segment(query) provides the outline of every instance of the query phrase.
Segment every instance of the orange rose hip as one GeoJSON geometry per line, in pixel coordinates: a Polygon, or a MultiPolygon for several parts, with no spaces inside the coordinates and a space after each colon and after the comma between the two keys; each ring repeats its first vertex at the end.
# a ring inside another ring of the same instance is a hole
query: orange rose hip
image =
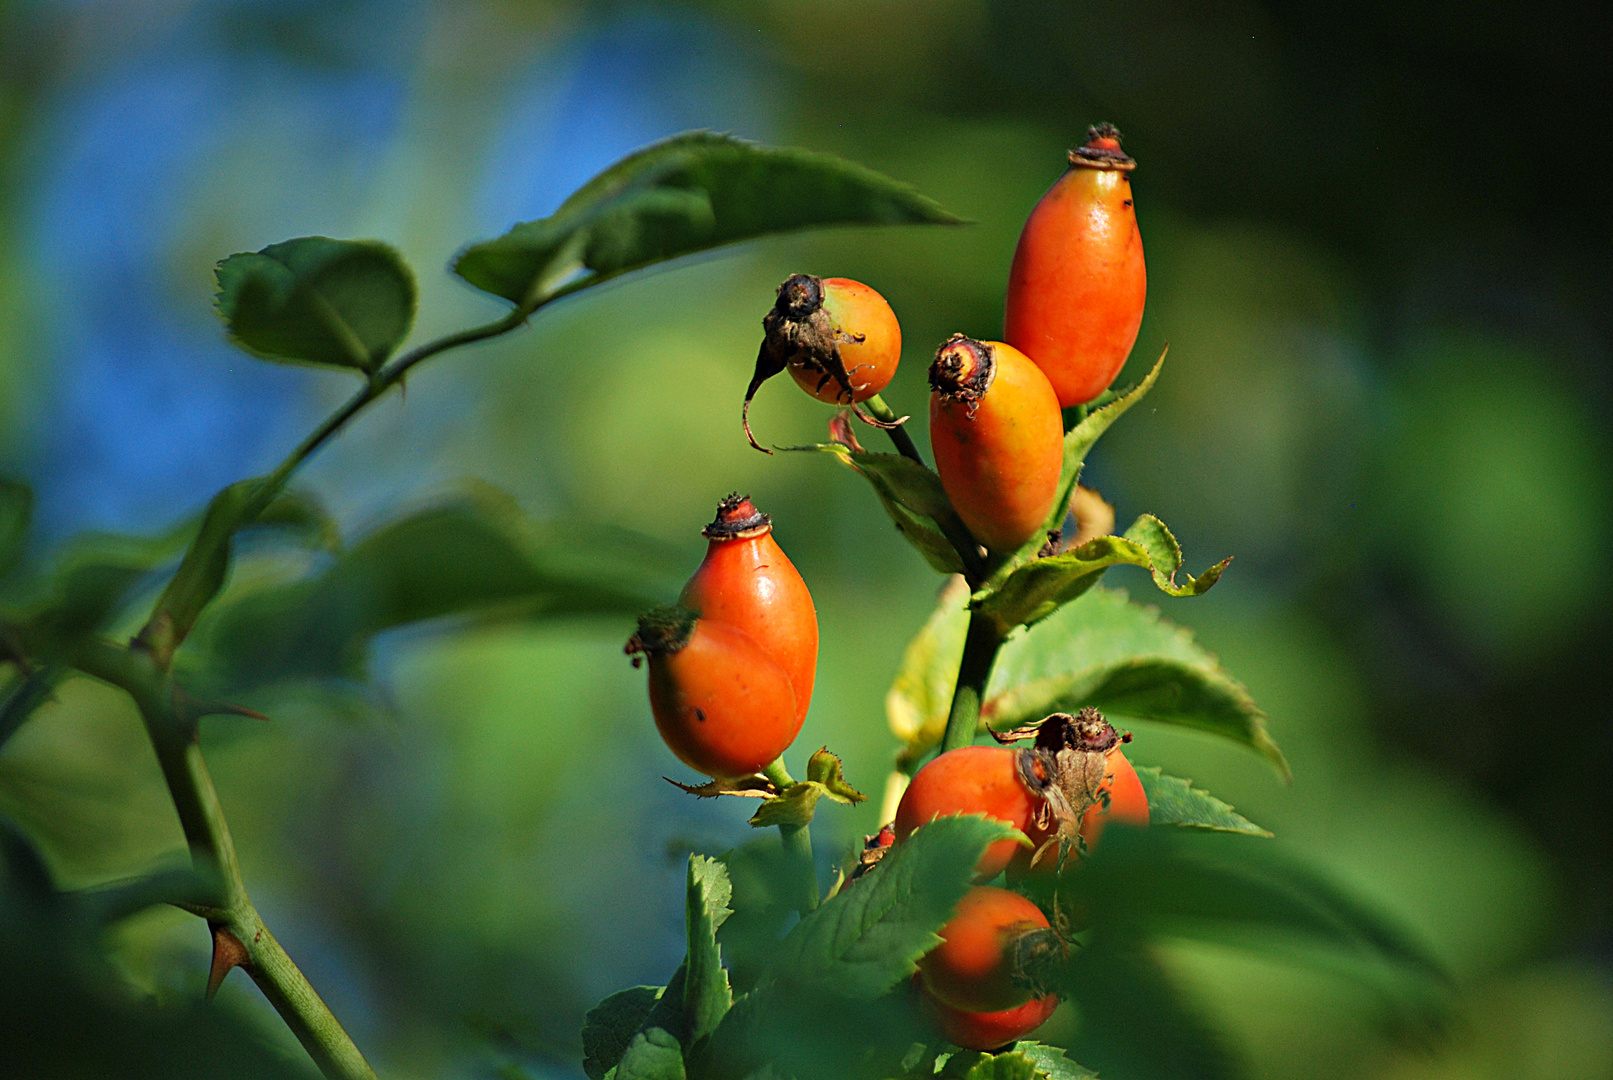
{"type": "Polygon", "coordinates": [[[1109,386],[1126,361],[1139,331],[1146,294],[1146,274],[1130,179],[1135,162],[1121,150],[1119,131],[1104,123],[1089,129],[1089,142],[1069,153],[1069,168],[1034,208],[1020,236],[1011,268],[1004,320],[1004,339],[1030,356],[1047,375],[1063,408],[1093,400],[1109,386]]]}
{"type": "Polygon", "coordinates": [[[702,619],[724,623],[744,631],[786,672],[794,693],[797,714],[792,739],[804,720],[812,695],[819,644],[819,629],[813,601],[804,580],[772,536],[770,517],[759,512],[748,496],[732,494],[720,501],[714,521],[702,531],[710,542],[704,560],[682,590],[679,603],[697,612],[702,619]]]}
{"type": "Polygon", "coordinates": [[[658,608],[640,617],[638,631],[625,646],[626,653],[647,656],[649,697],[657,728],[669,749],[689,767],[717,779],[733,779],[759,772],[789,748],[797,729],[795,698],[787,674],[745,632],[724,623],[700,619],[684,607],[658,608]]]}

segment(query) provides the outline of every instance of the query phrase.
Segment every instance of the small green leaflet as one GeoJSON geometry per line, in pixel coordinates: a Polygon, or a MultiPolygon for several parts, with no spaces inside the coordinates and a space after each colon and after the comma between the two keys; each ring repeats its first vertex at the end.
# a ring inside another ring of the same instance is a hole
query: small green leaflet
{"type": "Polygon", "coordinates": [[[1182,826],[1268,837],[1274,835],[1235,812],[1232,807],[1204,791],[1192,786],[1191,781],[1162,773],[1158,767],[1138,766],[1135,770],[1144,788],[1149,803],[1149,824],[1182,826]]]}
{"type": "Polygon", "coordinates": [[[1035,1061],[1037,1074],[1050,1080],[1095,1080],[1096,1074],[1071,1060],[1063,1049],[1033,1041],[1023,1040],[1014,1045],[1013,1051],[1035,1061]]]}
{"type": "Polygon", "coordinates": [[[1181,553],[1168,529],[1154,517],[1143,514],[1123,537],[1110,536],[1098,537],[1069,552],[1038,559],[1021,565],[994,589],[977,595],[971,606],[992,620],[1004,637],[1019,625],[1033,626],[1093,587],[1107,568],[1124,563],[1150,570],[1157,587],[1170,595],[1180,597],[1200,595],[1214,585],[1231,559],[1215,564],[1197,578],[1190,576],[1180,586],[1174,578],[1181,566],[1181,553]]]}
{"type": "Polygon", "coordinates": [[[976,815],[941,817],[923,826],[887,854],[876,869],[801,920],[781,942],[769,976],[779,984],[803,986],[851,1000],[872,1000],[915,972],[917,960],[941,940],[936,935],[970,885],[975,865],[989,843],[1020,834],[1002,823],[976,815]]]}
{"type": "Polygon", "coordinates": [[[750,820],[751,825],[757,827],[776,825],[805,825],[811,821],[820,798],[827,796],[832,800],[849,806],[866,800],[866,796],[844,781],[840,759],[825,747],[814,753],[808,763],[807,779],[793,784],[778,797],[765,801],[750,820]]]}
{"type": "Polygon", "coordinates": [[[770,148],[722,134],[693,130],[640,149],[601,173],[568,198],[551,217],[517,225],[503,236],[468,246],[455,260],[452,270],[474,286],[529,310],[556,295],[662,261],[766,235],[828,225],[857,224],[954,224],[960,220],[906,185],[850,161],[802,150],[770,148]]]}
{"type": "Polygon", "coordinates": [[[337,240],[313,235],[277,243],[256,252],[235,254],[218,264],[216,306],[236,344],[265,359],[349,368],[369,373],[378,369],[409,333],[415,315],[416,289],[413,274],[394,249],[378,241],[337,240]]]}
{"type": "Polygon", "coordinates": [[[660,1027],[653,1027],[635,1035],[619,1062],[612,1072],[616,1080],[683,1080],[686,1075],[681,1046],[675,1037],[660,1027]]]}
{"type": "MultiPolygon", "coordinates": [[[[1161,618],[1157,609],[1132,602],[1125,591],[1096,587],[1026,632],[1010,637],[997,661],[982,712],[984,720],[999,731],[1039,720],[1052,712],[1074,712],[1089,704],[1115,716],[1191,727],[1234,740],[1265,756],[1286,773],[1284,758],[1266,731],[1265,718],[1245,690],[1187,631],[1161,618]]],[[[915,761],[939,741],[945,725],[968,621],[963,584],[956,580],[945,588],[927,624],[911,642],[885,702],[892,729],[906,744],[903,760],[915,761]]]]}
{"type": "Polygon", "coordinates": [[[995,1054],[964,1052],[953,1054],[946,1062],[938,1075],[944,1080],[1035,1080],[1040,1074],[1037,1061],[1029,1055],[1015,1049],[995,1054]]]}
{"type": "Polygon", "coordinates": [[[688,868],[686,922],[688,948],[684,989],[684,1013],[688,1025],[687,1038],[693,1046],[714,1031],[733,1001],[727,973],[722,966],[716,931],[732,912],[728,906],[732,892],[726,866],[718,860],[692,853],[688,868]]]}

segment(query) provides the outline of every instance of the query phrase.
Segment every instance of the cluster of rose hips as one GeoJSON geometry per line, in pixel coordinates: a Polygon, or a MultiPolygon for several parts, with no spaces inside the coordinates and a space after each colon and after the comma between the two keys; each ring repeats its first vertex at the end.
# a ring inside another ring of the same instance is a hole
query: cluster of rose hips
{"type": "MultiPolygon", "coordinates": [[[[975,541],[989,552],[1016,551],[1047,521],[1057,497],[1064,453],[1064,410],[1102,395],[1122,367],[1139,332],[1146,276],[1128,174],[1134,166],[1110,125],[1099,125],[1069,157],[1071,167],[1035,207],[1020,237],[1009,279],[1003,342],[955,335],[939,347],[929,371],[931,448],[942,487],[975,541]]],[[[1033,737],[1032,747],[968,746],[943,753],[916,772],[893,820],[869,841],[851,880],[872,869],[884,852],[939,815],[980,814],[1005,822],[1029,837],[1030,847],[1008,839],[988,847],[976,868],[976,882],[919,966],[916,983],[949,1041],[968,1049],[989,1050],[1020,1038],[1044,1022],[1059,1002],[1035,977],[1039,962],[1064,946],[1071,919],[1055,908],[1056,928],[1038,905],[1017,892],[984,884],[1002,873],[1016,885],[1054,872],[1095,844],[1107,818],[1146,825],[1149,807],[1141,783],[1119,747],[1127,739],[1091,708],[996,736],[1003,744],[1033,737]]],[[[819,639],[815,611],[805,583],[771,535],[770,521],[743,496],[724,498],[710,527],[708,554],[674,606],[646,614],[626,649],[649,658],[649,697],[659,732],[680,761],[717,781],[737,781],[763,771],[789,747],[801,728],[812,690],[819,639]]],[[[745,400],[744,430],[754,447],[747,409],[761,383],[785,369],[812,397],[847,407],[877,427],[899,423],[861,409],[891,381],[899,362],[902,331],[881,294],[853,280],[797,274],[786,280],[763,323],[766,334],[745,400]]]]}

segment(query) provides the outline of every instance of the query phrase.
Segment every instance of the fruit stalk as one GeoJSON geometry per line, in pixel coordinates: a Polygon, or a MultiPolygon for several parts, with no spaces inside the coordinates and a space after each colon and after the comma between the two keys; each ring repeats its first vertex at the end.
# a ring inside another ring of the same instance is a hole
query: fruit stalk
{"type": "MultiPolygon", "coordinates": [[[[803,916],[815,909],[819,902],[819,891],[808,825],[779,824],[779,828],[787,862],[796,878],[796,910],[803,916]]],[[[765,768],[764,774],[781,792],[794,783],[780,757],[765,768]]]]}
{"type": "Polygon", "coordinates": [[[973,744],[978,727],[984,695],[996,657],[1003,643],[1003,638],[991,620],[976,612],[971,612],[956,686],[944,735],[939,749],[941,753],[973,744]]]}

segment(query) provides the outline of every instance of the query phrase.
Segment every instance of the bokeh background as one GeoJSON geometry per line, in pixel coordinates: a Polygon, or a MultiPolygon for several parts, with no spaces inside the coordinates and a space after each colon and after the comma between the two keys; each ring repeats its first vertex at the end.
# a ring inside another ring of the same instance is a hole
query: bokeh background
{"type": "MultiPolygon", "coordinates": [[[[302,477],[353,536],[478,480],[509,491],[532,517],[610,521],[654,538],[692,569],[714,500],[735,487],[755,495],[815,593],[825,634],[817,695],[798,749],[834,746],[857,784],[877,792],[894,748],[881,703],[905,642],[927,615],[937,583],[852,474],[821,458],[756,455],[739,437],[738,408],[774,285],[793,270],[861,278],[884,292],[904,322],[906,364],[886,397],[922,429],[926,356],[951,331],[994,337],[1018,226],[1089,123],[1111,119],[1126,132],[1152,280],[1131,375],[1171,343],[1162,383],[1097,449],[1088,476],[1127,520],[1147,510],[1171,522],[1194,568],[1237,556],[1213,594],[1164,606],[1249,685],[1295,768],[1292,788],[1250,755],[1208,739],[1137,724],[1134,760],[1196,779],[1424,937],[1459,979],[1461,1022],[1443,1043],[1412,1048],[1386,1035],[1368,994],[1345,980],[1205,946],[1171,948],[1169,967],[1254,1076],[1590,1080],[1613,1076],[1613,730],[1608,709],[1611,387],[1608,14],[1556,3],[942,0],[742,0],[672,3],[157,0],[108,4],[0,2],[0,470],[29,480],[40,499],[29,557],[40,564],[83,530],[161,533],[229,481],[263,471],[350,390],[344,376],[265,364],[229,348],[210,309],[214,261],[294,235],[376,236],[399,246],[421,274],[420,340],[498,313],[442,269],[461,243],[547,213],[592,173],[643,142],[694,126],[841,153],[907,180],[975,223],[964,229],[842,231],[768,241],[625,281],[544,313],[528,331],[430,364],[316,459],[302,477]]],[[[692,802],[659,779],[683,774],[654,736],[640,680],[620,654],[623,620],[394,633],[375,644],[368,684],[265,692],[273,722],[210,720],[203,735],[258,907],[387,1077],[576,1076],[581,1014],[605,992],[665,978],[680,957],[682,853],[744,841],[746,807],[692,802]]],[[[63,885],[90,885],[173,861],[182,839],[133,710],[110,689],[78,679],[0,749],[0,809],[39,842],[63,885]]],[[[194,1002],[205,980],[206,932],[191,916],[160,909],[124,925],[109,944],[127,979],[159,1001],[194,1002]]],[[[817,441],[828,412],[784,384],[771,384],[751,413],[766,442],[817,441]]],[[[300,1052],[247,979],[233,975],[215,1004],[297,1069],[300,1052]]],[[[826,809],[814,831],[825,868],[874,823],[870,807],[826,809]]],[[[297,570],[266,552],[237,569],[235,591],[297,570]]],[[[1145,595],[1142,575],[1118,570],[1108,580],[1145,595]]]]}

